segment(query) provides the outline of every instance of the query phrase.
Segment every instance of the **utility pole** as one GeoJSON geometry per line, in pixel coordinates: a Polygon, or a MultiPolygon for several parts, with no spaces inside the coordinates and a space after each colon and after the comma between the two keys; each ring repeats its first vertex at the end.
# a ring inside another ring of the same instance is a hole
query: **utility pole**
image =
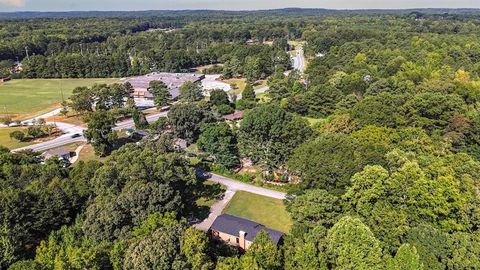
{"type": "Polygon", "coordinates": [[[11,121],[7,108],[6,104],[4,104],[4,110],[6,115],[6,119],[10,121],[11,121]]]}
{"type": "Polygon", "coordinates": [[[25,48],[27,60],[29,60],[29,57],[28,46],[25,46],[25,48]]]}
{"type": "Polygon", "coordinates": [[[81,42],[80,45],[81,54],[83,57],[83,45],[81,42]]]}
{"type": "Polygon", "coordinates": [[[60,80],[59,80],[60,89],[62,101],[62,104],[65,100],[64,99],[63,89],[62,85],[62,81],[60,80]]]}

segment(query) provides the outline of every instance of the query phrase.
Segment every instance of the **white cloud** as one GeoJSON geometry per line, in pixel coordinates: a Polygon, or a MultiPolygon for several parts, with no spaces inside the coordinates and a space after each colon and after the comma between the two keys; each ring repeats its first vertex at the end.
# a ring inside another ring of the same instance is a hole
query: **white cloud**
{"type": "Polygon", "coordinates": [[[21,7],[25,6],[26,2],[26,0],[0,0],[0,5],[5,5],[17,7],[21,7]]]}

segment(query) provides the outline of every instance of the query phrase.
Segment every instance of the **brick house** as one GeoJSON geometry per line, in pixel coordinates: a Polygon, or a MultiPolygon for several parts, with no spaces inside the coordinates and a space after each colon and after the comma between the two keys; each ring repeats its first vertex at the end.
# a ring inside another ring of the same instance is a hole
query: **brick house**
{"type": "Polygon", "coordinates": [[[245,219],[226,214],[222,214],[216,218],[209,231],[212,238],[215,239],[220,240],[233,246],[238,247],[243,250],[247,250],[250,246],[258,233],[262,231],[267,232],[274,243],[278,245],[283,236],[283,233],[275,230],[270,229],[261,224],[245,219]]]}

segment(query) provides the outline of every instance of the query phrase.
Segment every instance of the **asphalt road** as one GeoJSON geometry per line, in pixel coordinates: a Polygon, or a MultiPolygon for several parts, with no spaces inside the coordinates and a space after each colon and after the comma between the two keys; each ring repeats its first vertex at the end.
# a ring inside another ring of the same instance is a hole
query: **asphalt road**
{"type": "Polygon", "coordinates": [[[251,185],[241,182],[215,174],[211,174],[210,178],[208,180],[221,184],[227,187],[228,190],[235,191],[244,191],[264,196],[276,199],[280,199],[282,200],[286,198],[286,193],[281,192],[272,190],[251,185]]]}
{"type": "MultiPolygon", "coordinates": [[[[123,121],[116,124],[115,130],[133,128],[135,125],[132,118],[127,120],[123,121]]],[[[163,112],[146,116],[147,121],[150,122],[154,122],[160,118],[161,117],[167,117],[168,113],[168,111],[164,111],[166,112],[163,112]]]]}
{"type": "MultiPolygon", "coordinates": [[[[13,152],[16,152],[29,149],[39,152],[54,148],[60,147],[66,145],[77,142],[86,142],[86,140],[82,135],[85,128],[83,127],[73,125],[59,122],[56,123],[58,128],[62,130],[65,134],[55,139],[49,141],[36,144],[28,146],[22,148],[14,149],[13,152]],[[80,137],[72,138],[73,134],[80,134],[80,137]]],[[[133,120],[129,119],[116,124],[115,130],[133,128],[134,124],[133,120]]],[[[149,122],[155,121],[161,117],[166,117],[169,112],[161,112],[161,113],[150,115],[146,117],[149,122]]],[[[49,124],[54,124],[52,123],[46,123],[49,124]]]]}
{"type": "MultiPolygon", "coordinates": [[[[55,124],[58,128],[64,132],[64,134],[52,140],[24,147],[12,150],[16,152],[29,149],[39,152],[69,144],[76,142],[86,141],[84,137],[80,136],[75,138],[71,138],[73,134],[83,134],[84,127],[77,126],[70,124],[58,122],[55,124]]],[[[53,122],[48,122],[45,124],[54,124],[53,122]]]]}
{"type": "Polygon", "coordinates": [[[304,54],[303,48],[298,48],[297,51],[296,55],[293,59],[293,65],[294,69],[300,71],[300,72],[304,72],[305,68],[306,68],[304,54]]]}

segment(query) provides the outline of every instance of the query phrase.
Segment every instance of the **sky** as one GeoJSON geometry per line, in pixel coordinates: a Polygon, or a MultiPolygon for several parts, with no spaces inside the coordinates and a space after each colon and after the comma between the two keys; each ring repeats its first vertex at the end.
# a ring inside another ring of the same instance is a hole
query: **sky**
{"type": "Polygon", "coordinates": [[[340,9],[394,9],[417,8],[480,8],[480,0],[0,0],[0,12],[23,11],[72,11],[113,10],[117,11],[130,10],[170,10],[195,9],[245,10],[266,9],[272,9],[290,7],[317,8],[340,9]]]}

